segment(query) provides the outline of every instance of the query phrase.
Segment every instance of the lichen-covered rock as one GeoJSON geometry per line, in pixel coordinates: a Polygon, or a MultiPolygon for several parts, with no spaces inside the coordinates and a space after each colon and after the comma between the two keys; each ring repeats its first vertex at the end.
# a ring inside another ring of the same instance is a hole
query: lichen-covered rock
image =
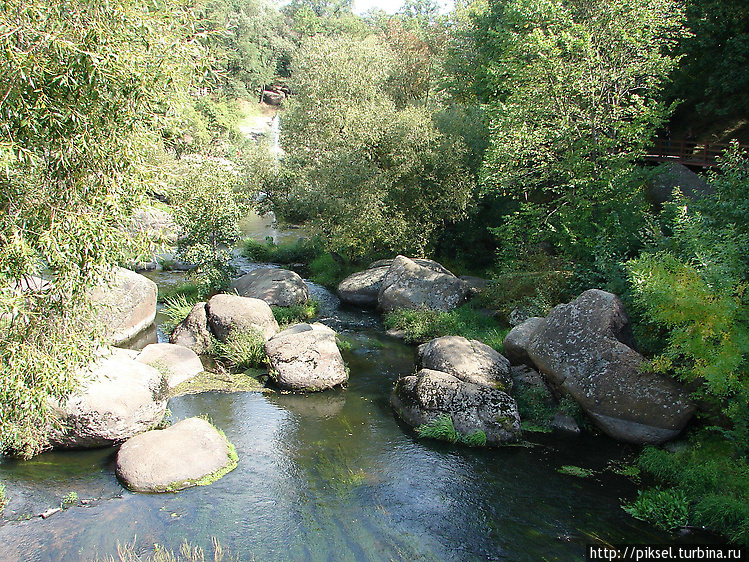
{"type": "Polygon", "coordinates": [[[599,290],[588,290],[570,304],[556,306],[545,320],[535,329],[526,346],[528,356],[534,364],[561,393],[571,396],[604,432],[619,440],[641,444],[650,443],[661,443],[678,435],[694,413],[695,408],[684,388],[674,380],[664,375],[650,373],[645,370],[645,358],[635,351],[628,317],[622,303],[615,295],[599,290]]]}
{"type": "Polygon", "coordinates": [[[217,294],[210,299],[206,305],[206,310],[208,325],[214,336],[220,341],[225,341],[231,331],[236,330],[244,331],[249,330],[256,330],[267,340],[279,331],[278,325],[269,306],[265,301],[255,298],[251,298],[228,294],[217,294]]]}
{"type": "Polygon", "coordinates": [[[162,374],[155,368],[136,361],[128,351],[114,349],[111,353],[100,358],[80,375],[85,378],[82,387],[61,404],[51,403],[53,414],[53,426],[50,430],[49,439],[50,445],[57,448],[87,448],[107,446],[121,442],[139,433],[151,429],[162,421],[166,411],[167,397],[167,384],[162,374]]]}
{"type": "Polygon", "coordinates": [[[238,295],[263,300],[269,305],[286,307],[304,303],[308,301],[310,297],[308,287],[302,278],[295,272],[279,268],[258,268],[246,274],[240,278],[232,282],[231,287],[238,295]]]}
{"type": "Polygon", "coordinates": [[[390,310],[423,308],[434,310],[448,311],[463,303],[468,295],[468,287],[466,283],[450,273],[438,272],[423,266],[403,256],[397,256],[393,261],[389,270],[383,279],[378,297],[379,307],[386,312],[390,310]]]}
{"type": "Polygon", "coordinates": [[[520,434],[520,421],[516,403],[509,395],[498,389],[463,381],[446,373],[427,369],[423,369],[414,375],[403,377],[398,380],[391,396],[391,403],[398,416],[410,425],[416,428],[434,421],[444,415],[449,415],[457,432],[465,438],[482,430],[486,436],[486,445],[496,445],[517,440],[520,434]]]}
{"type": "MultiPolygon", "coordinates": [[[[423,267],[425,267],[437,273],[452,274],[449,270],[439,263],[432,260],[418,258],[414,258],[410,260],[423,267]]],[[[388,259],[384,259],[373,262],[368,266],[368,269],[373,269],[381,267],[385,267],[390,268],[395,260],[397,258],[390,258],[388,259]]]]}
{"type": "Polygon", "coordinates": [[[193,307],[187,317],[179,324],[174,329],[169,338],[171,343],[188,348],[197,354],[203,354],[208,352],[211,346],[211,332],[208,326],[208,321],[205,302],[198,302],[193,307]]]}
{"type": "Polygon", "coordinates": [[[155,283],[142,275],[126,269],[117,267],[108,283],[102,285],[92,290],[90,296],[96,315],[96,319],[105,328],[105,336],[111,344],[121,343],[133,337],[153,323],[155,318],[158,288],[155,283]]]}
{"type": "Polygon", "coordinates": [[[217,480],[235,468],[237,464],[236,452],[227,439],[208,422],[200,418],[188,418],[162,430],[149,431],[131,438],[122,445],[118,453],[116,471],[119,478],[129,489],[142,492],[173,492],[197,485],[205,485],[217,480]]]}
{"type": "Polygon", "coordinates": [[[199,357],[194,351],[186,347],[169,343],[157,343],[148,345],[137,355],[136,360],[156,368],[166,376],[169,387],[173,388],[203,372],[203,366],[199,357]]]}
{"type": "Polygon", "coordinates": [[[389,266],[383,266],[368,269],[355,273],[347,277],[338,285],[337,292],[339,297],[343,302],[357,306],[375,308],[378,304],[378,297],[382,281],[389,269],[389,266]]]}
{"type": "Polygon", "coordinates": [[[532,364],[526,349],[530,337],[534,334],[536,329],[544,322],[544,318],[535,317],[531,317],[513,328],[507,335],[503,341],[503,351],[505,356],[513,365],[532,364]]]}
{"type": "Polygon", "coordinates": [[[335,331],[319,323],[313,324],[298,324],[279,333],[266,342],[265,349],[270,366],[270,374],[278,386],[284,389],[296,391],[319,391],[343,384],[348,380],[348,373],[337,345],[335,331]]]}
{"type": "Polygon", "coordinates": [[[477,340],[469,340],[460,336],[444,336],[432,340],[418,347],[418,360],[421,368],[444,372],[454,376],[463,381],[499,389],[509,393],[512,386],[512,380],[510,376],[510,362],[498,352],[487,345],[477,340]]]}

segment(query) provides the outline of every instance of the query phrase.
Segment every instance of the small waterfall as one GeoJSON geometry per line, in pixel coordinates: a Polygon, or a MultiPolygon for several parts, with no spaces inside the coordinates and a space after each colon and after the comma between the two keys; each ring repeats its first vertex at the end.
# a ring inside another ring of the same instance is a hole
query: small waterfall
{"type": "Polygon", "coordinates": [[[270,123],[270,151],[276,158],[280,158],[284,153],[284,152],[280,145],[280,118],[279,114],[275,114],[270,123]]]}

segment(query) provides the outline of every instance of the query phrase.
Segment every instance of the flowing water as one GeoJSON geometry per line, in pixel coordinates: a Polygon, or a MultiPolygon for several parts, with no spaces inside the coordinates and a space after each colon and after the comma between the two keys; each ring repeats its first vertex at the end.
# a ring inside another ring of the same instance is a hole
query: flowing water
{"type": "Polygon", "coordinates": [[[620,509],[621,498],[632,500],[636,493],[633,484],[609,469],[612,463],[632,454],[633,449],[605,438],[547,435],[537,446],[473,449],[420,440],[393,417],[387,398],[396,378],[414,370],[414,348],[384,335],[375,313],[341,308],[336,297],[320,286],[310,285],[321,304],[321,320],[340,332],[351,348],[343,353],[351,372],[347,389],[307,395],[246,393],[206,393],[173,398],[169,404],[173,421],[205,414],[233,441],[240,458],[238,467],[216,483],[169,494],[132,493],[121,486],[114,475],[115,449],[46,453],[26,462],[0,458],[0,482],[5,483],[10,501],[0,521],[0,560],[80,561],[116,554],[117,544],[136,543],[141,552],[151,552],[155,543],[176,551],[184,540],[210,551],[212,536],[240,560],[275,561],[375,561],[583,560],[585,543],[668,543],[687,539],[656,532],[620,509]],[[44,520],[35,515],[57,505],[71,491],[85,502],[44,520]],[[562,465],[575,465],[597,471],[588,479],[558,473],[562,465]]]}

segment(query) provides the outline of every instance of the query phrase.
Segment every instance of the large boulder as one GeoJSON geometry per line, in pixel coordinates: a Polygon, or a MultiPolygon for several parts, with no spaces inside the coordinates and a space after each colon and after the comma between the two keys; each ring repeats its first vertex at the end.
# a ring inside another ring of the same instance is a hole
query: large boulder
{"type": "MultiPolygon", "coordinates": [[[[410,260],[419,265],[427,268],[437,273],[452,274],[449,270],[442,265],[435,261],[426,259],[417,258],[413,258],[410,260]]],[[[368,269],[375,269],[381,267],[385,267],[390,268],[397,258],[387,258],[389,259],[384,259],[373,262],[368,266],[368,269]]]]}
{"type": "Polygon", "coordinates": [[[269,305],[286,307],[304,303],[310,299],[308,287],[302,278],[295,272],[280,268],[258,268],[246,274],[240,278],[232,282],[231,289],[241,296],[264,300],[269,305]]]}
{"type": "Polygon", "coordinates": [[[269,306],[265,301],[255,298],[251,298],[228,294],[217,294],[210,299],[206,305],[206,310],[208,325],[214,336],[220,341],[225,341],[231,331],[236,330],[244,331],[251,330],[256,330],[267,340],[279,331],[278,325],[269,306]]]}
{"type": "Polygon", "coordinates": [[[693,200],[712,193],[713,189],[705,179],[680,163],[671,162],[659,165],[646,188],[646,194],[653,203],[660,204],[673,200],[673,191],[678,188],[684,196],[693,200]]]}
{"type": "Polygon", "coordinates": [[[512,386],[512,380],[510,374],[510,362],[498,352],[487,345],[477,340],[469,340],[460,336],[443,336],[432,340],[418,347],[418,361],[421,368],[445,372],[463,381],[499,389],[509,393],[512,386]]]}
{"type": "Polygon", "coordinates": [[[544,323],[544,319],[539,317],[531,317],[513,328],[506,336],[503,342],[503,348],[504,356],[514,365],[532,365],[532,362],[528,356],[527,351],[528,342],[540,325],[544,323]]]}
{"type": "Polygon", "coordinates": [[[348,379],[348,373],[337,345],[335,331],[319,323],[309,324],[302,323],[291,327],[279,333],[266,342],[265,349],[270,366],[270,375],[280,388],[296,391],[318,391],[344,384],[348,379]]]}
{"type": "Polygon", "coordinates": [[[107,446],[121,442],[135,435],[153,428],[162,421],[166,411],[167,399],[167,384],[162,374],[155,368],[134,360],[130,351],[114,349],[110,354],[101,357],[87,369],[78,374],[84,381],[81,388],[62,403],[52,403],[53,426],[50,430],[49,441],[50,445],[57,448],[86,448],[107,446]]]}
{"type": "Polygon", "coordinates": [[[388,272],[383,279],[378,297],[379,305],[384,312],[404,308],[408,309],[425,308],[432,310],[448,311],[464,302],[468,294],[468,287],[466,283],[450,273],[439,272],[421,265],[403,256],[397,256],[393,261],[388,272]]]}
{"type": "Polygon", "coordinates": [[[498,389],[463,381],[447,373],[427,369],[423,369],[414,375],[403,377],[398,380],[391,396],[391,403],[398,416],[411,426],[418,427],[431,422],[445,415],[449,415],[456,430],[461,436],[466,437],[481,431],[485,432],[487,445],[496,445],[517,440],[520,434],[520,421],[516,403],[509,395],[498,389]]]}
{"type": "Polygon", "coordinates": [[[555,307],[546,319],[535,329],[526,346],[528,356],[534,364],[558,390],[571,396],[604,432],[619,440],[641,444],[649,443],[654,444],[661,443],[678,435],[694,413],[695,408],[684,388],[668,376],[646,372],[646,359],[632,348],[634,344],[627,314],[620,299],[611,293],[599,290],[588,290],[571,303],[555,307]]]}
{"type": "Polygon", "coordinates": [[[117,267],[108,283],[95,288],[91,292],[90,296],[96,312],[96,319],[105,328],[105,336],[111,344],[119,344],[133,337],[153,323],[156,313],[156,306],[158,290],[156,284],[148,278],[129,270],[117,267]]]}
{"type": "Polygon", "coordinates": [[[169,343],[148,344],[137,356],[135,360],[158,369],[166,376],[169,387],[173,388],[203,372],[203,366],[199,357],[194,351],[186,347],[169,343]]]}
{"type": "Polygon", "coordinates": [[[353,274],[344,279],[338,286],[337,291],[339,297],[343,302],[357,306],[376,308],[378,304],[378,298],[382,282],[389,269],[389,265],[380,267],[370,268],[353,274]]]}
{"type": "Polygon", "coordinates": [[[118,453],[116,471],[119,478],[129,489],[141,492],[173,492],[197,485],[205,485],[217,480],[235,468],[237,464],[236,452],[224,436],[208,422],[200,418],[188,418],[162,430],[149,431],[131,438],[122,445],[118,453]]]}
{"type": "Polygon", "coordinates": [[[211,339],[212,335],[208,323],[208,319],[206,309],[206,302],[198,302],[193,307],[186,318],[179,324],[174,329],[169,337],[170,343],[182,346],[188,348],[197,354],[205,354],[210,350],[212,342],[211,339]]]}

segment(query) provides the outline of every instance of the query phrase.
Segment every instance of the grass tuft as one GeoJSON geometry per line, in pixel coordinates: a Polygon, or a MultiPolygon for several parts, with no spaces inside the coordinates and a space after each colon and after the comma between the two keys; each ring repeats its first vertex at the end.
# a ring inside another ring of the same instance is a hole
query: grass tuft
{"type": "Polygon", "coordinates": [[[183,294],[177,294],[176,296],[170,297],[166,300],[161,312],[167,316],[167,319],[163,322],[161,327],[165,334],[169,334],[187,317],[197,301],[190,300],[183,294]]]}
{"type": "Polygon", "coordinates": [[[265,360],[264,339],[261,333],[253,329],[248,330],[232,330],[224,342],[214,340],[211,353],[227,361],[233,366],[240,369],[246,369],[252,367],[257,367],[263,364],[265,360]]]}
{"type": "Polygon", "coordinates": [[[449,443],[458,443],[473,447],[482,447],[486,446],[487,439],[484,431],[480,430],[464,436],[458,433],[449,414],[443,414],[431,421],[416,428],[416,432],[420,438],[429,438],[448,442],[449,443]]]}
{"type": "Polygon", "coordinates": [[[313,299],[311,299],[304,303],[287,307],[273,306],[271,308],[274,316],[281,329],[290,325],[301,322],[305,322],[313,318],[318,314],[320,306],[319,302],[313,299]]]}

